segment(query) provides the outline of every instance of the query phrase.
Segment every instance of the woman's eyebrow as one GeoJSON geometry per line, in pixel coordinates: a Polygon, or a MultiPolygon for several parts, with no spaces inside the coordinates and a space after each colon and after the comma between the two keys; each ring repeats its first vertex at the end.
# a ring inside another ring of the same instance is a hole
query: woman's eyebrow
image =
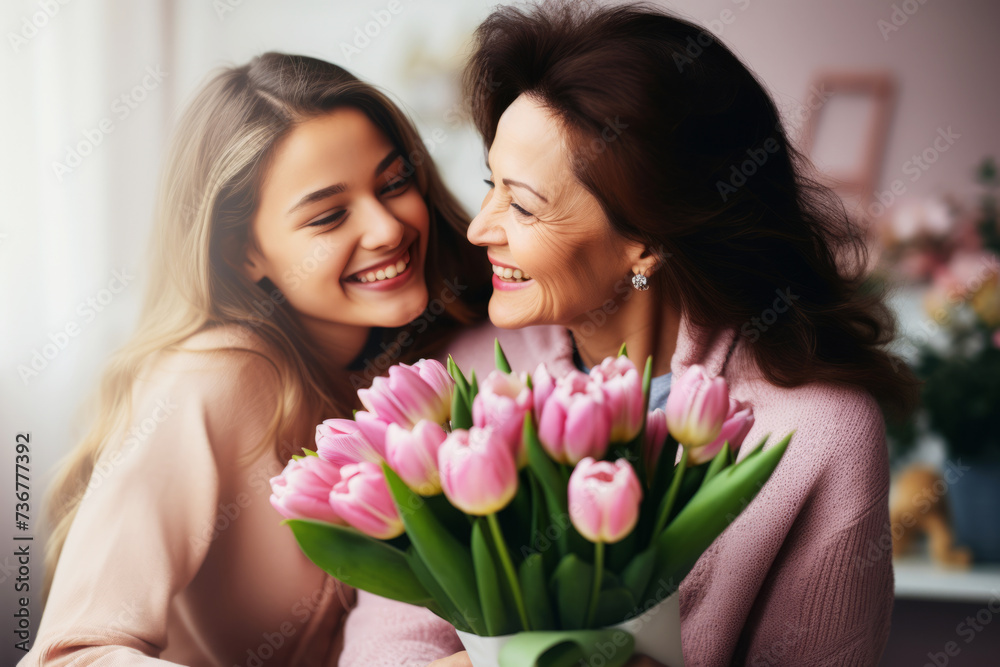
{"type": "MultiPolygon", "coordinates": [[[[346,185],[343,183],[338,183],[319,189],[304,196],[287,212],[290,214],[303,207],[316,202],[346,191],[346,185]]],[[[387,169],[402,153],[397,149],[393,149],[387,156],[380,161],[375,170],[375,175],[377,176],[387,169]]]]}
{"type": "Polygon", "coordinates": [[[501,181],[508,187],[514,186],[527,189],[544,202],[548,204],[548,199],[530,186],[525,183],[507,178],[505,178],[501,181]]]}

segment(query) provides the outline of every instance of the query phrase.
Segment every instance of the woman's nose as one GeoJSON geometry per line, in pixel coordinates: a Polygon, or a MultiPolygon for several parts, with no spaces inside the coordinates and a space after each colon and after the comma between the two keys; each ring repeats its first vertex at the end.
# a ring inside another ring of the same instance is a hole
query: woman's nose
{"type": "Polygon", "coordinates": [[[364,209],[363,230],[361,242],[362,247],[371,250],[376,250],[382,248],[394,248],[402,242],[404,234],[404,226],[385,206],[381,201],[375,199],[364,209]]]}
{"type": "Polygon", "coordinates": [[[472,220],[467,232],[467,237],[471,244],[482,246],[497,246],[506,244],[506,238],[499,212],[491,206],[492,194],[492,189],[484,200],[479,213],[472,220]]]}

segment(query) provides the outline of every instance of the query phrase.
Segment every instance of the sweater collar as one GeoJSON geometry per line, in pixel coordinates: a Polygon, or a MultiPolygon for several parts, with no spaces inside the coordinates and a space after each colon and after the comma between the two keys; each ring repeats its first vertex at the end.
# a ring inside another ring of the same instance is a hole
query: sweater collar
{"type": "MultiPolygon", "coordinates": [[[[738,343],[736,327],[731,327],[713,330],[696,324],[683,312],[679,326],[677,343],[670,365],[671,373],[675,379],[681,377],[691,365],[701,364],[710,376],[723,375],[724,371],[731,366],[730,349],[738,343]]],[[[554,333],[557,340],[556,353],[545,362],[554,376],[561,376],[576,368],[573,359],[573,341],[568,328],[557,327],[554,333]]]]}

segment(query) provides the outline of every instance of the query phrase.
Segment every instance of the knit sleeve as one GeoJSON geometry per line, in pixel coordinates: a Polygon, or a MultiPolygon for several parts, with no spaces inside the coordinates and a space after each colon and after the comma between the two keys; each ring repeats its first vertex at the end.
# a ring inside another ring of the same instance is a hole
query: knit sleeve
{"type": "Polygon", "coordinates": [[[883,421],[878,408],[868,404],[856,422],[855,436],[838,445],[825,472],[799,514],[763,584],[747,620],[736,655],[736,664],[757,665],[791,664],[800,665],[878,665],[888,637],[894,597],[891,538],[888,510],[889,473],[883,421]]]}
{"type": "Polygon", "coordinates": [[[344,633],[344,648],[339,661],[340,667],[422,667],[435,660],[449,656],[464,649],[453,627],[427,609],[387,599],[359,590],[357,594],[357,605],[350,613],[346,621],[344,633]]]}
{"type": "Polygon", "coordinates": [[[182,356],[184,366],[156,370],[134,385],[131,416],[123,428],[111,437],[92,474],[62,549],[35,643],[20,664],[28,666],[87,665],[147,666],[175,664],[159,658],[166,647],[171,600],[193,580],[206,558],[211,541],[201,538],[216,522],[225,469],[217,462],[229,460],[242,438],[263,434],[269,412],[264,409],[262,364],[214,364],[193,354],[182,356]],[[240,428],[218,428],[238,423],[240,428]]]}

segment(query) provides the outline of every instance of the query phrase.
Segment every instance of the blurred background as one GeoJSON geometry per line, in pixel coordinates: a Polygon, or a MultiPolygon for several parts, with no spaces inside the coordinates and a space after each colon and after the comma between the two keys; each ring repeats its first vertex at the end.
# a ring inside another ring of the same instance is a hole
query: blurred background
{"type": "MultiPolygon", "coordinates": [[[[42,496],[54,463],[77,441],[87,420],[85,401],[108,355],[127,339],[139,310],[145,276],[145,255],[163,151],[178,113],[213,68],[241,63],[266,50],[295,52],[331,60],[385,89],[413,118],[450,186],[471,213],[485,195],[483,149],[463,110],[458,78],[472,31],[496,2],[425,0],[290,1],[241,0],[6,0],[0,13],[3,147],[0,171],[0,403],[3,507],[14,513],[15,438],[30,432],[30,521],[21,530],[9,514],[0,529],[0,605],[4,622],[0,664],[11,664],[22,655],[11,640],[19,597],[28,597],[32,631],[39,624],[43,536],[37,524],[42,496]],[[20,589],[15,537],[31,536],[30,592],[20,589]]],[[[889,425],[893,469],[892,546],[896,559],[896,605],[884,665],[998,664],[1000,625],[989,625],[1000,610],[1000,373],[1000,301],[995,157],[1000,156],[1000,131],[997,127],[1000,3],[983,0],[685,0],[656,3],[698,23],[740,55],[771,92],[794,138],[870,235],[872,286],[889,285],[901,328],[897,349],[925,380],[923,411],[911,422],[889,425]]]]}

